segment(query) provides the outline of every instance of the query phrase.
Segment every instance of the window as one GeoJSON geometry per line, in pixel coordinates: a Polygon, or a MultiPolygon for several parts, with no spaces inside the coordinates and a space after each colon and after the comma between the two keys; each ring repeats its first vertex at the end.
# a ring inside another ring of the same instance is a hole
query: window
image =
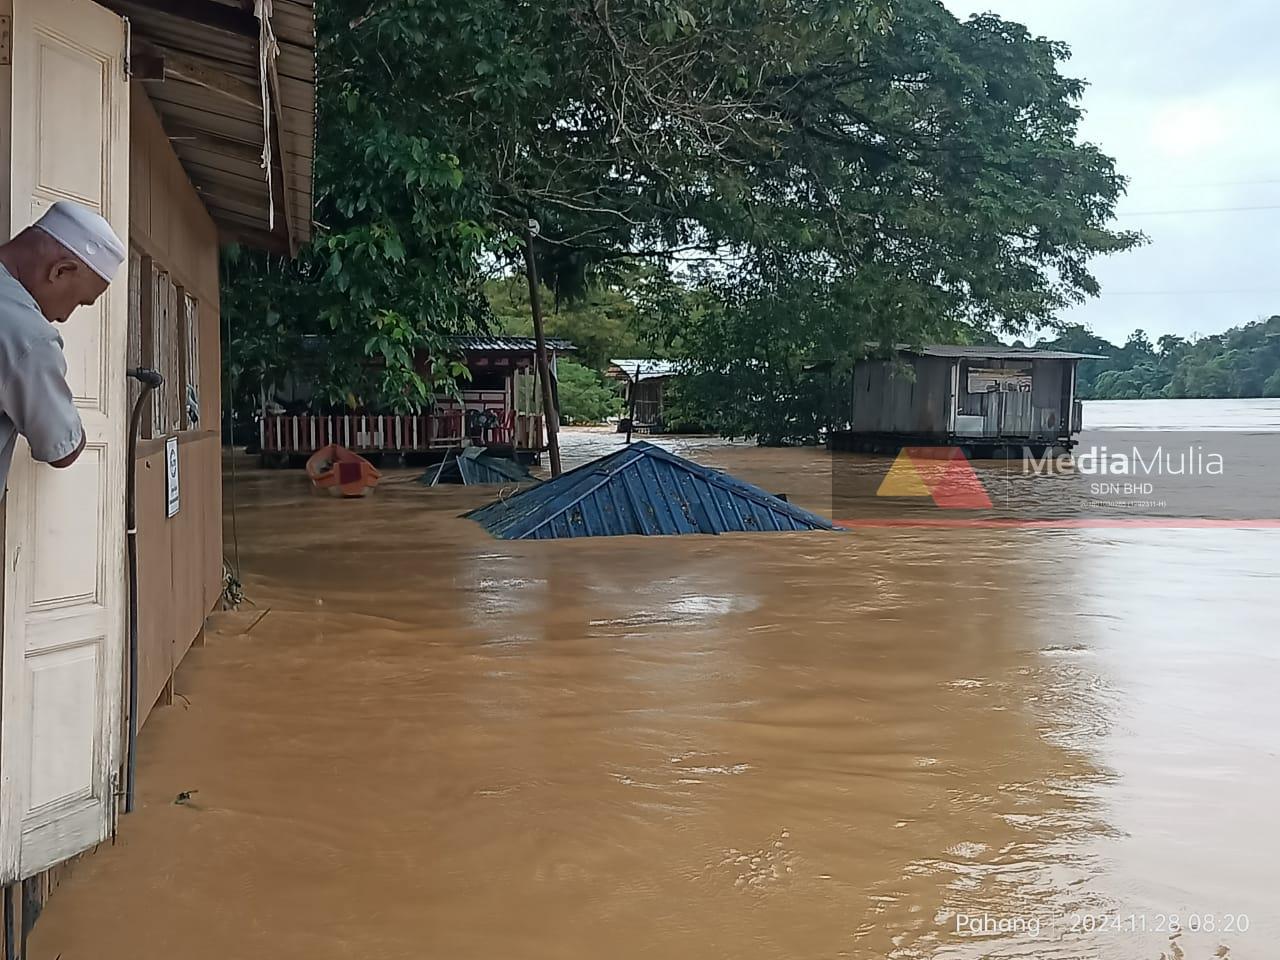
{"type": "MultiPolygon", "coordinates": [[[[131,248],[129,262],[129,323],[127,357],[129,367],[152,367],[164,377],[164,384],[152,392],[150,403],[144,409],[139,431],[142,438],[159,438],[184,430],[198,429],[200,422],[199,300],[185,291],[160,264],[138,250],[131,248]]],[[[130,409],[141,392],[141,385],[131,379],[129,386],[130,409]]]]}
{"type": "Polygon", "coordinates": [[[184,429],[198,429],[200,421],[200,395],[199,334],[199,303],[191,294],[184,294],[184,312],[182,330],[184,345],[184,360],[182,372],[183,394],[182,424],[184,429]]]}
{"type": "Polygon", "coordinates": [[[172,395],[175,382],[175,337],[173,327],[173,287],[168,273],[158,269],[153,272],[152,298],[153,304],[151,313],[152,327],[150,365],[162,375],[164,383],[152,392],[152,437],[160,437],[169,434],[174,426],[172,395]]]}
{"type": "MultiPolygon", "coordinates": [[[[128,333],[126,365],[129,370],[143,366],[143,320],[142,301],[143,297],[144,257],[137,249],[131,247],[129,254],[128,279],[128,333]]],[[[131,377],[128,382],[128,403],[130,416],[134,405],[142,391],[142,385],[131,377]]],[[[141,428],[142,436],[150,436],[149,425],[144,411],[144,421],[141,428]]]]}

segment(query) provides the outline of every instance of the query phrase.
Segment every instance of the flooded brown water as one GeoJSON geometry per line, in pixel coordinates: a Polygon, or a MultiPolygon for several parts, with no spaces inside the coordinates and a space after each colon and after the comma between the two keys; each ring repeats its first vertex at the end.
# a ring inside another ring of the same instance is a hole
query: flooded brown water
{"type": "MultiPolygon", "coordinates": [[[[428,490],[397,476],[364,502],[312,497],[301,474],[251,472],[240,477],[238,523],[246,592],[259,606],[226,619],[179,673],[179,704],[156,711],[141,737],[140,810],[123,821],[119,841],[81,863],[53,898],[31,941],[35,960],[437,958],[780,958],[1272,958],[1280,948],[1280,859],[1276,596],[1280,532],[1261,530],[869,530],[837,534],[497,542],[457,513],[486,499],[474,489],[428,490]]],[[[821,511],[830,496],[828,454],[684,441],[680,449],[821,511]]],[[[611,435],[569,434],[571,460],[613,448],[611,435]]]]}

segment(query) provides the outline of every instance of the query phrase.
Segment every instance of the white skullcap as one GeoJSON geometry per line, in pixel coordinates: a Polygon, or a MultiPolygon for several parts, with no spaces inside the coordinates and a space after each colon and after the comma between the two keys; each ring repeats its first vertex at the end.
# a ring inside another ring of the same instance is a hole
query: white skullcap
{"type": "Polygon", "coordinates": [[[106,219],[83,205],[71,201],[59,200],[33,225],[51,237],[73,254],[107,282],[111,281],[127,256],[126,248],[106,219]]]}

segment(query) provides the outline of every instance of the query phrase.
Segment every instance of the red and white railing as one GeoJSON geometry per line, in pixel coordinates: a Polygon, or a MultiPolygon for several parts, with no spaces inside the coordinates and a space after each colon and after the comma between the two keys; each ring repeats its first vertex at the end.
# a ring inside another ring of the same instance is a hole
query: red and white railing
{"type": "Polygon", "coordinates": [[[340,415],[326,416],[304,415],[266,415],[260,422],[261,450],[272,453],[308,454],[333,442],[357,452],[384,451],[424,451],[463,445],[463,415],[460,410],[440,413],[413,415],[340,415]]]}
{"type": "Polygon", "coordinates": [[[517,450],[538,451],[544,449],[541,415],[494,411],[498,422],[481,430],[478,435],[468,436],[466,415],[463,409],[456,407],[418,415],[265,415],[260,422],[260,448],[264,453],[308,454],[333,442],[356,452],[421,452],[465,446],[471,443],[512,447],[517,450]]]}

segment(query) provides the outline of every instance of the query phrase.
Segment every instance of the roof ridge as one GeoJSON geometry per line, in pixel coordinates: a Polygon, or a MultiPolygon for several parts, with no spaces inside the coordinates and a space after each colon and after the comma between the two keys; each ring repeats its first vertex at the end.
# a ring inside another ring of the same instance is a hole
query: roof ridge
{"type": "Polygon", "coordinates": [[[692,461],[649,441],[638,441],[579,466],[557,478],[464,514],[485,526],[494,535],[506,539],[535,539],[599,535],[745,532],[815,529],[839,529],[830,521],[718,468],[692,461]]]}

